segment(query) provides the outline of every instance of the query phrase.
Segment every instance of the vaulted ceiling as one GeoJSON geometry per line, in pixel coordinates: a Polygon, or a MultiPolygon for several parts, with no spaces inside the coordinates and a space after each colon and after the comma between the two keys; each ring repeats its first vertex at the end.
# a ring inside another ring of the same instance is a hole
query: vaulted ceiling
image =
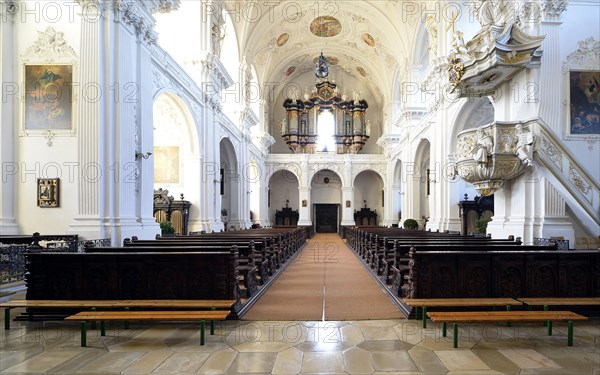
{"type": "Polygon", "coordinates": [[[251,3],[246,1],[226,1],[229,14],[232,18],[241,50],[240,55],[246,57],[246,61],[256,68],[258,83],[277,82],[282,86],[308,72],[314,71],[315,61],[321,52],[328,57],[330,65],[335,69],[343,71],[361,81],[383,100],[390,98],[397,66],[407,66],[418,23],[402,21],[401,1],[370,1],[349,0],[343,1],[260,1],[251,3]]]}

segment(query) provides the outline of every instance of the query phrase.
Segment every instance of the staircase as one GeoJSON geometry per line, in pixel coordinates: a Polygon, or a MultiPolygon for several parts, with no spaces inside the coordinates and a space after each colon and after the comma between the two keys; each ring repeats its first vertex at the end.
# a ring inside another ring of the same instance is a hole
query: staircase
{"type": "Polygon", "coordinates": [[[536,139],[535,154],[535,160],[539,162],[539,168],[536,172],[547,178],[559,190],[565,201],[578,218],[583,228],[589,233],[596,237],[600,232],[600,188],[598,184],[576,160],[571,155],[563,141],[556,137],[554,133],[542,122],[535,120],[528,124],[536,139]]]}

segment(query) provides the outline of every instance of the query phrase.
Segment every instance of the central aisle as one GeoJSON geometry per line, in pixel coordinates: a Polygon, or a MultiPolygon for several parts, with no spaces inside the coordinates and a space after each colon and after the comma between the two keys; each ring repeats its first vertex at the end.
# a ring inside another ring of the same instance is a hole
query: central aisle
{"type": "Polygon", "coordinates": [[[282,321],[299,320],[320,321],[383,319],[402,319],[403,315],[396,308],[350,249],[337,234],[317,234],[307,244],[304,249],[269,289],[244,316],[243,320],[269,320],[282,321]]]}

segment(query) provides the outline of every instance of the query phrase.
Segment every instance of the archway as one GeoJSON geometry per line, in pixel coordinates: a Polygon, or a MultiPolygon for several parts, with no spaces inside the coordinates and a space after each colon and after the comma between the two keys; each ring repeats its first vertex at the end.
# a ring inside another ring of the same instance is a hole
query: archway
{"type": "Polygon", "coordinates": [[[274,173],[269,180],[269,191],[268,196],[269,216],[271,223],[275,226],[297,225],[299,218],[299,181],[297,176],[293,173],[287,170],[281,170],[274,173]]]}
{"type": "Polygon", "coordinates": [[[430,191],[431,187],[430,164],[430,142],[426,139],[422,139],[417,149],[415,157],[414,166],[415,174],[413,180],[413,199],[417,200],[414,204],[414,218],[419,223],[419,227],[423,229],[426,227],[426,223],[430,216],[430,191]]]}
{"type": "MultiPolygon", "coordinates": [[[[456,118],[450,142],[450,149],[453,153],[456,149],[457,135],[464,130],[477,128],[494,122],[494,107],[490,100],[486,97],[482,97],[474,100],[469,100],[461,109],[456,118]]],[[[463,200],[466,193],[471,200],[478,194],[473,185],[459,178],[456,182],[456,193],[451,196],[450,204],[458,204],[458,201],[463,200]]]]}
{"type": "Polygon", "coordinates": [[[316,233],[334,233],[338,232],[341,220],[342,180],[338,174],[330,170],[325,169],[316,172],[311,181],[312,222],[316,233]]]}
{"type": "Polygon", "coordinates": [[[221,199],[221,218],[225,230],[232,230],[241,229],[242,225],[241,214],[239,209],[240,205],[239,188],[240,179],[237,159],[235,148],[228,138],[223,138],[220,143],[220,183],[218,193],[221,199]]]}
{"type": "Polygon", "coordinates": [[[384,219],[383,214],[383,210],[385,206],[385,200],[384,183],[382,177],[377,173],[371,170],[366,170],[359,173],[354,180],[354,194],[355,222],[356,225],[365,225],[376,226],[384,219]]]}
{"type": "Polygon", "coordinates": [[[183,206],[172,212],[156,212],[155,217],[158,222],[170,220],[175,227],[178,234],[185,234],[190,231],[200,230],[200,199],[201,193],[199,157],[199,144],[194,120],[188,107],[184,101],[176,95],[171,93],[165,93],[158,96],[155,101],[153,107],[154,146],[152,159],[154,163],[154,190],[168,190],[170,195],[179,201],[185,199],[191,203],[188,213],[183,206]]]}

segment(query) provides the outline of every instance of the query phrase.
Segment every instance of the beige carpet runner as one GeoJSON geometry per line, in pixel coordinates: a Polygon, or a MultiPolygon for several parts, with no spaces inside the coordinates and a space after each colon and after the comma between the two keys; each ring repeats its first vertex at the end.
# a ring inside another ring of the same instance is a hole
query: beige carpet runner
{"type": "Polygon", "coordinates": [[[402,319],[402,315],[385,294],[352,251],[346,245],[337,234],[317,234],[307,244],[303,250],[269,289],[244,316],[243,320],[264,320],[287,321],[293,320],[326,321],[384,319],[402,319]]]}

